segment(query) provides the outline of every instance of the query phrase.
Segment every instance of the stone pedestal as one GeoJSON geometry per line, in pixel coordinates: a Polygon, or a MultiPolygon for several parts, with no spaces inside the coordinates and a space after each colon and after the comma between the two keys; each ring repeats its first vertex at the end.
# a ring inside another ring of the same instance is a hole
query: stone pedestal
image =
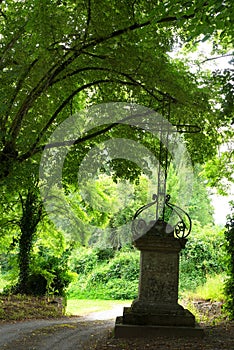
{"type": "Polygon", "coordinates": [[[146,336],[150,337],[163,335],[184,336],[202,336],[203,330],[195,326],[195,318],[193,314],[178,304],[179,254],[181,249],[185,247],[186,240],[180,239],[174,237],[173,229],[171,227],[170,233],[167,233],[169,226],[164,223],[156,223],[147,233],[136,240],[135,245],[141,252],[140,273],[138,297],[129,308],[124,308],[123,316],[116,319],[115,330],[115,337],[142,337],[146,336]]]}

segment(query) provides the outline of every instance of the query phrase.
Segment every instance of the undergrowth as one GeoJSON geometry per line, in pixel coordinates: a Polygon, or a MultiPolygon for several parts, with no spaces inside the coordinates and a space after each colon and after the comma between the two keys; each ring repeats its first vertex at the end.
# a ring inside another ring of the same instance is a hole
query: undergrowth
{"type": "Polygon", "coordinates": [[[33,319],[46,318],[55,318],[63,316],[65,312],[65,303],[64,299],[60,298],[37,297],[33,296],[19,295],[10,295],[6,296],[0,295],[0,320],[8,320],[6,321],[15,320],[33,319]]]}
{"type": "Polygon", "coordinates": [[[193,291],[186,291],[182,293],[182,298],[184,298],[192,300],[197,300],[218,301],[224,301],[225,298],[224,291],[225,276],[220,274],[217,275],[209,276],[208,276],[205,283],[200,285],[193,291]]]}

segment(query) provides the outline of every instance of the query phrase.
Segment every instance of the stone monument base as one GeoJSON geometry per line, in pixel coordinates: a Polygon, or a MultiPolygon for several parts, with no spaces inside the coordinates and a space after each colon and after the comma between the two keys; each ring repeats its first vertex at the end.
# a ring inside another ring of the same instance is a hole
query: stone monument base
{"type": "Polygon", "coordinates": [[[122,320],[123,324],[136,325],[146,325],[169,326],[174,326],[195,327],[195,318],[193,314],[189,310],[185,309],[180,305],[176,304],[170,308],[165,306],[160,308],[159,307],[151,308],[151,310],[134,308],[134,304],[130,307],[124,307],[123,315],[122,320]]]}
{"type": "Polygon", "coordinates": [[[116,338],[133,338],[142,337],[153,338],[162,336],[171,337],[202,337],[205,331],[196,325],[194,315],[188,310],[178,304],[179,255],[180,251],[185,247],[186,239],[174,237],[174,232],[172,226],[168,233],[168,223],[158,220],[147,232],[135,240],[134,244],[141,252],[138,298],[133,301],[131,307],[124,308],[122,317],[117,317],[115,327],[114,334],[116,338]]]}
{"type": "Polygon", "coordinates": [[[169,326],[147,325],[125,324],[124,325],[122,316],[116,318],[115,328],[114,329],[114,338],[146,338],[169,337],[167,338],[179,337],[202,338],[204,335],[204,330],[198,326],[191,327],[187,326],[169,326]]]}

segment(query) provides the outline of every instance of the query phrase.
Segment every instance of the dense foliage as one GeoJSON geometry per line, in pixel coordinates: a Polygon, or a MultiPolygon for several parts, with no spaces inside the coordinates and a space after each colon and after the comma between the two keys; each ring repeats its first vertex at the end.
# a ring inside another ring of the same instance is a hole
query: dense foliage
{"type": "MultiPolygon", "coordinates": [[[[1,232],[0,241],[2,272],[11,277],[11,285],[15,285],[15,290],[24,293],[52,293],[63,294],[71,279],[68,266],[68,257],[76,241],[72,235],[68,238],[57,232],[46,217],[38,191],[38,175],[41,154],[51,134],[59,124],[75,113],[96,103],[121,101],[134,102],[154,109],[169,116],[165,106],[170,101],[171,123],[176,124],[197,124],[201,129],[200,134],[185,134],[185,141],[193,163],[206,163],[205,172],[211,184],[216,187],[223,178],[233,179],[230,168],[232,153],[228,152],[221,157],[216,158],[218,146],[231,138],[230,126],[233,119],[232,70],[213,73],[202,71],[192,74],[187,61],[172,57],[171,52],[178,47],[188,52],[197,47],[200,42],[213,42],[213,54],[224,56],[230,50],[233,32],[232,19],[232,1],[213,0],[203,1],[134,1],[51,0],[9,1],[1,0],[0,5],[0,65],[1,69],[0,102],[0,179],[1,183],[0,202],[1,213],[0,220],[1,232]]],[[[102,141],[117,137],[136,140],[142,143],[158,156],[158,148],[151,135],[131,127],[111,123],[107,117],[106,124],[81,135],[76,141],[64,164],[64,185],[72,205],[84,222],[79,228],[76,240],[81,244],[88,244],[90,236],[101,245],[110,239],[113,246],[120,248],[121,224],[128,220],[139,206],[147,202],[146,192],[134,197],[130,192],[130,200],[125,210],[114,215],[104,214],[88,205],[77,194],[77,166],[93,146],[102,141]],[[85,222],[105,228],[109,225],[117,229],[114,237],[100,235],[99,231],[85,232],[85,222]]],[[[127,289],[132,296],[136,283],[134,278],[137,268],[135,255],[130,262],[127,255],[116,254],[107,270],[92,252],[90,258],[94,266],[98,260],[97,275],[93,274],[88,281],[97,285],[98,277],[110,273],[111,279],[102,282],[109,285],[110,297],[125,297],[121,294],[127,289]],[[116,283],[121,281],[119,275],[128,277],[126,286],[116,289],[116,283]],[[132,263],[132,270],[127,271],[127,263],[132,263]]],[[[192,217],[204,225],[212,221],[212,211],[203,186],[197,179],[194,186],[198,198],[193,197],[188,205],[192,217]]],[[[141,171],[135,166],[121,159],[111,164],[114,171],[111,175],[117,182],[119,178],[133,182],[139,178],[141,171]]],[[[89,183],[90,192],[95,194],[93,200],[104,205],[107,197],[108,206],[115,206],[118,193],[110,186],[108,196],[100,183],[89,183]]],[[[172,175],[167,187],[177,201],[178,179],[172,175]]],[[[77,261],[78,267],[71,268],[82,276],[92,272],[81,270],[89,267],[89,257],[86,268],[77,261]]],[[[211,263],[202,264],[201,280],[208,268],[219,270],[211,263]]],[[[205,240],[201,248],[207,253],[206,259],[212,260],[213,253],[208,254],[205,240]]],[[[79,121],[82,128],[87,122],[81,112],[79,121]]],[[[191,255],[193,269],[200,259],[191,255]]],[[[198,243],[190,243],[195,253],[198,243]]]]}
{"type": "MultiPolygon", "coordinates": [[[[226,307],[231,318],[232,319],[234,319],[234,221],[233,212],[229,217],[229,219],[227,225],[227,229],[225,233],[226,243],[226,248],[228,255],[227,254],[228,259],[227,264],[228,275],[228,279],[226,282],[225,289],[225,293],[227,298],[226,307]]],[[[234,204],[232,201],[232,205],[234,204]]]]}
{"type": "MultiPolygon", "coordinates": [[[[197,77],[189,72],[188,68],[179,60],[172,60],[168,54],[176,45],[193,44],[200,41],[213,40],[215,52],[219,52],[230,47],[233,33],[231,22],[232,1],[210,0],[205,2],[196,0],[189,2],[159,1],[155,2],[143,1],[100,2],[92,1],[44,1],[42,6],[40,1],[4,1],[0,3],[1,59],[1,128],[0,141],[1,179],[15,172],[19,165],[31,159],[38,160],[36,156],[43,148],[50,134],[59,123],[70,115],[88,104],[106,101],[126,100],[138,102],[156,109],[161,108],[163,99],[169,97],[172,102],[172,114],[175,121],[195,123],[202,127],[202,133],[198,138],[189,136],[191,154],[195,160],[202,161],[215,154],[215,145],[221,141],[217,128],[230,124],[230,112],[220,119],[220,111],[215,106],[215,100],[220,100],[220,90],[224,85],[221,80],[215,85],[216,80],[201,75],[197,77]],[[199,152],[195,151],[199,143],[199,152]]],[[[225,93],[231,96],[230,91],[223,89],[223,101],[225,93]]],[[[90,138],[94,137],[91,132],[90,138]]]]}
{"type": "Polygon", "coordinates": [[[206,280],[209,275],[222,274],[225,276],[226,272],[226,254],[224,246],[224,232],[218,228],[214,229],[213,225],[201,226],[200,222],[195,222],[193,232],[186,245],[186,248],[182,252],[180,270],[180,280],[181,290],[194,290],[198,285],[202,285],[206,280]]]}
{"type": "MultiPolygon", "coordinates": [[[[138,251],[131,247],[126,247],[118,251],[108,250],[80,248],[72,254],[70,261],[70,266],[73,272],[77,273],[77,278],[73,281],[68,290],[68,298],[113,299],[133,299],[137,297],[139,272],[139,259],[140,255],[138,251]]],[[[188,242],[184,251],[182,251],[180,263],[180,295],[184,292],[194,291],[199,286],[205,283],[208,277],[221,274],[225,276],[225,271],[226,267],[225,260],[224,237],[223,230],[217,229],[215,230],[209,225],[203,227],[197,222],[194,226],[194,230],[193,235],[188,242]]]]}

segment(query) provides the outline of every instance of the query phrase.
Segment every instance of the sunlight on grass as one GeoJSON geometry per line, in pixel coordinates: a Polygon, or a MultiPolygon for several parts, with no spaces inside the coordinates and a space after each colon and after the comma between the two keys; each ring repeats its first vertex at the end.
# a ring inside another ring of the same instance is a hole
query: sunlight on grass
{"type": "Polygon", "coordinates": [[[87,300],[79,299],[75,300],[73,299],[71,300],[67,300],[67,303],[66,314],[69,315],[73,316],[78,315],[80,316],[90,314],[88,313],[103,311],[109,310],[115,307],[116,306],[128,306],[132,303],[128,299],[127,301],[121,300],[87,300]]]}
{"type": "Polygon", "coordinates": [[[187,298],[192,299],[199,300],[197,299],[216,301],[222,301],[225,299],[224,290],[223,292],[225,277],[222,275],[214,275],[216,276],[211,276],[207,278],[207,280],[205,284],[201,286],[198,286],[195,292],[187,292],[186,294],[187,298]]]}
{"type": "Polygon", "coordinates": [[[2,292],[5,287],[10,283],[8,282],[4,279],[2,275],[0,275],[0,294],[2,292]]]}

